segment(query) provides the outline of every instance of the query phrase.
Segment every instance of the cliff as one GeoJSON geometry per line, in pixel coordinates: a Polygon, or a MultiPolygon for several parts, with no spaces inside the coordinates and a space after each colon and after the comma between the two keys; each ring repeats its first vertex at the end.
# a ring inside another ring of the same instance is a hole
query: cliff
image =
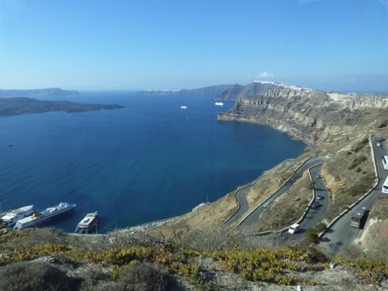
{"type": "MultiPolygon", "coordinates": [[[[231,85],[225,85],[211,86],[202,88],[192,89],[168,90],[147,90],[139,92],[141,94],[164,94],[187,95],[195,95],[212,96],[215,100],[224,101],[234,101],[240,98],[248,96],[253,96],[263,94],[269,90],[280,89],[284,89],[288,87],[288,85],[280,83],[268,82],[263,82],[255,81],[245,86],[237,84],[231,85]]],[[[292,86],[296,88],[298,87],[292,86]]]]}
{"type": "Polygon", "coordinates": [[[252,96],[262,95],[268,91],[276,89],[285,89],[284,84],[269,82],[261,82],[255,81],[245,86],[236,84],[217,95],[215,97],[216,100],[225,101],[233,101],[243,97],[252,96]]]}
{"type": "Polygon", "coordinates": [[[317,144],[326,141],[330,141],[338,137],[348,134],[360,132],[364,133],[370,129],[378,127],[384,127],[387,125],[388,107],[388,95],[368,94],[349,94],[319,91],[297,87],[285,87],[276,89],[269,90],[261,94],[243,97],[237,100],[233,108],[226,112],[218,114],[218,119],[226,121],[236,121],[249,122],[267,125],[286,132],[295,138],[306,142],[310,144],[317,144]]]}
{"type": "Polygon", "coordinates": [[[140,91],[139,94],[167,94],[172,95],[170,94],[181,95],[190,95],[209,96],[213,96],[211,97],[217,96],[221,94],[233,86],[234,85],[215,85],[217,86],[212,86],[194,89],[190,89],[168,90],[148,90],[140,91]]]}

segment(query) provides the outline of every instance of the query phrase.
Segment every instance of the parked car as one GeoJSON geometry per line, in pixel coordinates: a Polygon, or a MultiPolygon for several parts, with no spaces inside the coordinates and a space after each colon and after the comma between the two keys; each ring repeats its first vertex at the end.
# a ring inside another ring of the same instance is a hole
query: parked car
{"type": "Polygon", "coordinates": [[[298,232],[300,225],[296,223],[292,225],[291,225],[288,230],[289,233],[294,234],[298,232]]]}
{"type": "Polygon", "coordinates": [[[376,146],[381,147],[382,146],[380,142],[378,142],[377,141],[376,146]]]}
{"type": "Polygon", "coordinates": [[[320,194],[317,194],[316,198],[318,199],[316,200],[321,200],[325,198],[320,194]]]}
{"type": "Polygon", "coordinates": [[[319,207],[320,206],[319,202],[313,202],[313,203],[311,207],[315,209],[319,207]]]}

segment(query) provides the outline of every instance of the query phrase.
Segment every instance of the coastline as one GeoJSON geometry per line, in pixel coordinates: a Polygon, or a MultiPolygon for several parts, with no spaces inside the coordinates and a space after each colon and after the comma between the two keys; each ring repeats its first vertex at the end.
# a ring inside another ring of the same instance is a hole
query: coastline
{"type": "Polygon", "coordinates": [[[134,233],[139,231],[143,231],[159,227],[169,222],[176,220],[182,216],[181,214],[180,216],[176,216],[164,219],[154,221],[145,223],[138,225],[120,229],[119,232],[127,232],[134,233]]]}

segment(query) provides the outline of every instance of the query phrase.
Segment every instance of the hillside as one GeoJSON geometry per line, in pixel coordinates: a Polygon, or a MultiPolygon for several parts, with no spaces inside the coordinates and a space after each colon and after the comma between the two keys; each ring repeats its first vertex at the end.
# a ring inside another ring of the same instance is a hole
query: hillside
{"type": "Polygon", "coordinates": [[[265,238],[255,237],[243,232],[236,233],[230,229],[204,230],[190,231],[170,239],[164,237],[157,233],[116,231],[103,236],[88,235],[82,236],[68,235],[58,230],[46,229],[36,229],[9,232],[0,236],[0,290],[56,290],[60,291],[77,290],[83,291],[124,290],[144,291],[171,290],[278,290],[294,290],[298,287],[303,290],[365,290],[383,290],[388,287],[384,279],[387,275],[387,265],[378,260],[372,260],[367,258],[349,259],[337,255],[327,256],[316,249],[305,244],[282,246],[282,242],[275,238],[265,238]],[[331,261],[336,263],[334,269],[330,267],[331,261]]]}

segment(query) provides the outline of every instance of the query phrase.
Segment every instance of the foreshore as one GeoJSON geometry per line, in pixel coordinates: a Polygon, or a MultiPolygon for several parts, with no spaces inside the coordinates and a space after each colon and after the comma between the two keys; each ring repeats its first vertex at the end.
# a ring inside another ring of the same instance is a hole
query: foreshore
{"type": "Polygon", "coordinates": [[[135,226],[134,226],[127,228],[120,229],[119,232],[136,232],[143,231],[164,225],[164,224],[175,220],[179,218],[181,216],[177,216],[169,218],[168,218],[155,221],[142,224],[135,226]]]}

